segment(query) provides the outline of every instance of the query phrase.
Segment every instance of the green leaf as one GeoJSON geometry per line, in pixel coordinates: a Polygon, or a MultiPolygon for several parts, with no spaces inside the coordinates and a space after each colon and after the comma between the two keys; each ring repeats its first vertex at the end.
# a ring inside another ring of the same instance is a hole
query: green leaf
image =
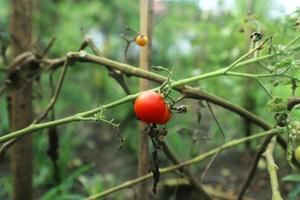
{"type": "Polygon", "coordinates": [[[293,188],[289,193],[287,199],[288,200],[297,200],[298,198],[298,194],[300,194],[300,183],[299,183],[294,187],[293,188]]]}
{"type": "Polygon", "coordinates": [[[300,182],[300,174],[293,174],[286,176],[281,179],[281,181],[285,181],[296,182],[300,182]]]}

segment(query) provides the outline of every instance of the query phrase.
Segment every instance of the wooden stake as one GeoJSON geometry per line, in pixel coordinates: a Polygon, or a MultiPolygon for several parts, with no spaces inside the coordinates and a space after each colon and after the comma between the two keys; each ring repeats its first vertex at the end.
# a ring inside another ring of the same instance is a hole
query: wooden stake
{"type": "MultiPolygon", "coordinates": [[[[152,0],[140,0],[140,33],[145,35],[149,38],[149,43],[145,46],[140,48],[140,68],[147,70],[150,63],[151,43],[152,37],[151,39],[152,31],[152,0]]],[[[138,170],[138,175],[139,177],[147,174],[149,169],[148,164],[148,136],[143,133],[144,126],[142,124],[140,128],[139,143],[139,147],[138,170]]],[[[147,200],[149,196],[147,186],[147,182],[144,182],[139,185],[138,190],[138,200],[147,200]]],[[[145,90],[149,88],[149,81],[142,79],[140,79],[140,90],[145,90]]]]}
{"type": "MultiPolygon", "coordinates": [[[[11,168],[13,176],[13,191],[12,200],[30,200],[33,198],[32,189],[32,135],[28,134],[15,143],[12,148],[12,157],[11,168]]],[[[10,126],[11,132],[25,127],[32,122],[32,87],[31,83],[25,80],[23,76],[27,77],[26,74],[21,67],[19,73],[22,69],[22,75],[20,76],[16,75],[12,80],[8,95],[8,103],[10,126]]],[[[11,0],[11,31],[12,57],[14,58],[20,54],[31,49],[32,15],[32,4],[31,0],[11,0]]],[[[14,68],[15,66],[10,67],[14,68]]]]}

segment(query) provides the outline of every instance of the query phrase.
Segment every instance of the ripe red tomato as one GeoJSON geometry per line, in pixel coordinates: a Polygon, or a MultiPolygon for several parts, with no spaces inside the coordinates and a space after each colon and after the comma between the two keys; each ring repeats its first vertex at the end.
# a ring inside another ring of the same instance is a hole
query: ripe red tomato
{"type": "Polygon", "coordinates": [[[171,112],[168,105],[166,103],[166,109],[164,115],[160,116],[162,117],[155,123],[161,124],[165,124],[170,120],[171,116],[171,112]]]}
{"type": "Polygon", "coordinates": [[[134,110],[137,118],[142,121],[146,123],[157,123],[162,117],[165,113],[166,109],[166,105],[162,96],[157,93],[153,91],[146,91],[141,94],[135,101],[134,106],[134,110]]]}

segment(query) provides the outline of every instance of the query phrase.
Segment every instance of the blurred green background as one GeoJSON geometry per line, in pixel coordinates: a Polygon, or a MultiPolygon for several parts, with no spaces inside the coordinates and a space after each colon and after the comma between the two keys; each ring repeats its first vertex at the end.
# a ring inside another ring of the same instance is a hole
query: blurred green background
{"type": "MultiPolygon", "coordinates": [[[[299,17],[300,11],[289,12],[287,2],[272,0],[259,1],[225,0],[208,1],[204,0],[168,0],[154,2],[152,65],[160,65],[168,68],[175,67],[172,78],[176,80],[209,72],[226,66],[249,50],[249,33],[259,31],[266,36],[273,36],[273,45],[286,44],[299,33],[295,24],[299,17]],[[253,15],[248,15],[248,2],[253,2],[253,15]]],[[[35,196],[39,199],[77,199],[115,185],[136,176],[137,165],[138,123],[134,116],[131,104],[125,104],[104,113],[108,119],[112,118],[121,125],[119,129],[114,129],[105,124],[85,123],[73,123],[58,127],[60,142],[59,152],[60,152],[59,164],[62,183],[54,185],[51,160],[46,156],[47,144],[46,130],[34,135],[34,176],[35,196]],[[125,141],[120,150],[119,134],[125,141]]],[[[56,35],[56,40],[48,55],[50,57],[62,57],[70,51],[77,51],[85,34],[89,34],[106,57],[123,62],[125,43],[121,36],[126,33],[126,26],[139,31],[139,1],[129,0],[67,0],[59,1],[55,0],[43,1],[34,0],[33,21],[33,49],[38,52],[45,48],[52,37],[56,35]]],[[[174,116],[167,126],[169,134],[167,140],[178,155],[184,160],[235,137],[243,137],[243,120],[229,111],[212,106],[227,135],[224,139],[207,108],[199,106],[198,101],[183,101],[190,109],[188,113],[174,116]],[[199,111],[203,115],[200,124],[196,118],[199,111]]],[[[82,64],[76,63],[69,70],[60,96],[55,108],[57,119],[124,97],[125,94],[117,83],[109,77],[104,67],[86,63],[82,64]]],[[[249,98],[254,102],[250,110],[270,123],[274,123],[273,116],[267,109],[268,95],[255,83],[250,84],[244,79],[233,77],[218,77],[199,82],[193,85],[245,107],[249,98]]],[[[34,107],[36,113],[40,113],[46,106],[50,98],[49,81],[49,73],[44,73],[39,82],[34,82],[34,107]]],[[[0,168],[0,199],[10,198],[11,186],[11,177],[9,173],[9,155],[0,168]]],[[[0,0],[0,32],[3,44],[9,39],[9,0],[0,0]]],[[[288,97],[291,93],[290,85],[281,84],[275,87],[273,80],[267,79],[263,81],[267,88],[276,96],[288,97]]],[[[8,125],[5,95],[0,98],[0,133],[8,133],[8,125]]],[[[138,66],[139,47],[132,42],[128,51],[127,60],[130,65],[138,66]]],[[[133,76],[125,79],[133,92],[138,92],[138,79],[133,76]]],[[[112,199],[125,199],[126,193],[115,194],[112,199]]],[[[1,84],[5,81],[5,76],[1,73],[0,78],[1,84]]],[[[260,68],[250,66],[256,68],[255,73],[262,72],[260,68]]],[[[178,97],[179,93],[173,92],[172,97],[178,97]]],[[[4,66],[3,59],[0,57],[0,65],[4,66]]],[[[56,81],[60,72],[55,72],[56,81]]],[[[253,132],[260,130],[254,127],[253,132]]],[[[253,142],[252,149],[257,145],[253,142]]],[[[242,145],[238,150],[244,150],[242,145]]],[[[206,166],[204,162],[200,167],[206,166]]],[[[278,156],[283,156],[279,151],[278,156]]]]}

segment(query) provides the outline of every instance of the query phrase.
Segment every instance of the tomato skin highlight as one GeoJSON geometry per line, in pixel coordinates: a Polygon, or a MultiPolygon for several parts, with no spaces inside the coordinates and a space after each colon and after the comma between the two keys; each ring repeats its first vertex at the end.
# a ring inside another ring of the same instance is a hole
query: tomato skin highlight
{"type": "Polygon", "coordinates": [[[171,116],[171,112],[168,105],[166,103],[166,109],[164,115],[162,115],[160,119],[155,122],[158,124],[164,124],[168,123],[169,119],[170,121],[171,116]]]}
{"type": "Polygon", "coordinates": [[[166,105],[162,96],[157,93],[153,91],[146,91],[141,94],[135,101],[134,106],[134,111],[138,119],[146,123],[157,123],[157,122],[165,113],[166,109],[166,105]]]}

